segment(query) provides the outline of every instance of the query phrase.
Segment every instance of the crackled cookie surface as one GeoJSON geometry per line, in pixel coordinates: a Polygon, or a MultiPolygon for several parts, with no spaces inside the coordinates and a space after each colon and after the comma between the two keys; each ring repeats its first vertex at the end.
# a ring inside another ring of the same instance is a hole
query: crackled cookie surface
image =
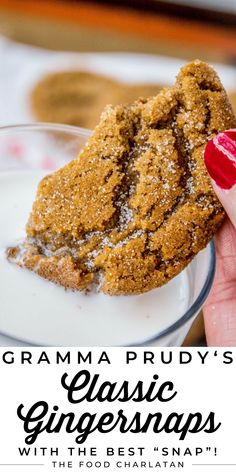
{"type": "Polygon", "coordinates": [[[79,157],[60,170],[46,177],[39,185],[36,199],[27,226],[27,239],[21,247],[10,248],[8,258],[20,265],[36,272],[41,276],[74,290],[90,289],[93,285],[108,294],[124,294],[141,293],[162,285],[179,273],[210,240],[222,222],[224,212],[212,189],[204,164],[203,153],[207,141],[220,131],[236,126],[231,107],[218,77],[211,67],[198,60],[181,68],[174,87],[162,90],[156,97],[135,102],[132,106],[107,107],[103,113],[99,124],[79,157]]]}

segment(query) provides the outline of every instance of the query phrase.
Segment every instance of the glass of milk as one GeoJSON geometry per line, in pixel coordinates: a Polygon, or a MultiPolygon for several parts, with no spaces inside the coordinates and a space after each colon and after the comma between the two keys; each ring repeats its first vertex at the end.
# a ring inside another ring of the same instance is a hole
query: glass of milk
{"type": "Polygon", "coordinates": [[[33,125],[4,127],[0,129],[0,221],[1,225],[0,240],[0,334],[8,336],[9,344],[17,342],[22,345],[59,346],[180,346],[209,293],[213,281],[215,268],[215,255],[213,242],[200,252],[186,269],[164,286],[141,295],[125,296],[110,296],[99,293],[84,294],[79,292],[72,292],[43,279],[33,273],[9,263],[5,255],[6,248],[23,239],[25,235],[25,227],[35,195],[38,183],[44,175],[60,167],[76,157],[81,148],[86,142],[90,134],[88,130],[62,125],[37,124],[33,125]]]}

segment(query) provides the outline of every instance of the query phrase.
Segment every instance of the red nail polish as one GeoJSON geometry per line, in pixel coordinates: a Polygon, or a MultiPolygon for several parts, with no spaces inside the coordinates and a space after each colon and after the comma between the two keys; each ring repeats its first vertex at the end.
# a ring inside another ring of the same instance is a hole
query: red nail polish
{"type": "Polygon", "coordinates": [[[229,130],[219,134],[209,141],[205,149],[204,158],[207,169],[211,177],[221,189],[229,189],[236,184],[236,130],[229,130]]]}

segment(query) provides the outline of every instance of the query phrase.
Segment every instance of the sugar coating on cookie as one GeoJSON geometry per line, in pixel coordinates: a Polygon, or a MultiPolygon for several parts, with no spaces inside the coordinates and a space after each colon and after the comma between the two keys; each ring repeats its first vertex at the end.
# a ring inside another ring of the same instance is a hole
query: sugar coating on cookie
{"type": "Polygon", "coordinates": [[[37,194],[27,226],[27,239],[21,246],[9,249],[8,254],[9,259],[21,266],[34,271],[41,276],[65,287],[75,290],[97,289],[112,295],[141,293],[163,285],[185,268],[197,253],[207,245],[223,221],[224,212],[213,190],[204,165],[203,154],[206,142],[219,132],[236,126],[236,122],[226,94],[216,73],[211,66],[197,60],[184,66],[180,71],[174,87],[164,89],[154,98],[137,100],[132,106],[107,106],[90,139],[77,158],[61,169],[43,179],[39,185],[37,194]]]}

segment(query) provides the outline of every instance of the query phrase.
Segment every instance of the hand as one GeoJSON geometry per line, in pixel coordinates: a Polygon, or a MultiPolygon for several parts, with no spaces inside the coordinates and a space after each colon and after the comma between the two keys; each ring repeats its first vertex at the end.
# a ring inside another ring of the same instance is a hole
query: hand
{"type": "Polygon", "coordinates": [[[236,346],[236,129],[225,133],[221,133],[208,143],[205,153],[205,160],[206,166],[211,177],[213,186],[217,195],[225,209],[228,217],[215,238],[216,254],[216,274],[212,289],[204,307],[204,317],[206,332],[207,342],[209,346],[236,346]]]}

